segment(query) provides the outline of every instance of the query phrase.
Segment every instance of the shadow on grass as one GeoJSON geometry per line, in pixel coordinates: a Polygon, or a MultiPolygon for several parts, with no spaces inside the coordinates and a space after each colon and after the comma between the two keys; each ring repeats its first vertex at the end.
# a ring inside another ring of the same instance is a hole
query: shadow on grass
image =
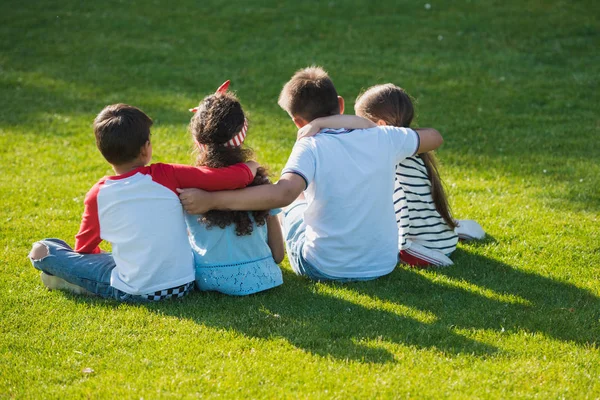
{"type": "Polygon", "coordinates": [[[506,264],[482,256],[470,254],[459,248],[453,256],[455,266],[422,274],[405,267],[396,268],[394,280],[383,287],[362,287],[356,289],[361,293],[435,314],[438,319],[435,324],[447,328],[495,330],[501,332],[525,331],[532,334],[542,334],[558,340],[585,345],[596,345],[600,336],[600,327],[597,323],[598,313],[600,309],[600,299],[584,289],[533,273],[520,271],[506,264]],[[485,296],[460,286],[465,284],[486,292],[485,296]],[[432,281],[436,277],[445,279],[432,281]]]}
{"type": "MultiPolygon", "coordinates": [[[[327,288],[353,292],[357,284],[366,291],[376,293],[382,280],[355,284],[315,284],[284,270],[285,285],[265,293],[240,298],[230,297],[216,293],[197,293],[182,302],[144,305],[151,310],[160,310],[161,315],[169,315],[192,320],[199,324],[220,329],[231,329],[253,338],[270,339],[282,338],[294,346],[314,354],[333,357],[339,359],[378,363],[395,362],[394,355],[385,348],[387,342],[430,349],[452,354],[465,353],[489,356],[497,351],[495,347],[472,340],[453,332],[451,328],[437,323],[422,322],[407,316],[372,307],[368,307],[331,295],[327,288]]],[[[382,278],[392,282],[397,279],[382,278]]]]}
{"type": "MultiPolygon", "coordinates": [[[[455,330],[488,330],[512,334],[522,331],[582,345],[597,345],[600,329],[596,323],[600,299],[587,291],[573,285],[532,273],[520,271],[506,264],[458,249],[454,256],[455,266],[446,269],[421,272],[401,265],[391,274],[374,281],[346,284],[309,282],[284,270],[284,286],[266,292],[244,297],[231,297],[212,292],[196,293],[181,301],[171,301],[139,305],[153,312],[193,321],[199,325],[238,332],[247,337],[269,340],[282,338],[295,347],[319,356],[373,363],[397,362],[389,344],[410,346],[451,354],[471,354],[484,357],[500,351],[494,346],[468,338],[455,330]],[[401,307],[401,311],[391,311],[379,301],[401,307]],[[405,315],[407,313],[426,315],[421,320],[405,315]]],[[[111,307],[117,304],[99,299],[76,298],[76,301],[111,307]]]]}

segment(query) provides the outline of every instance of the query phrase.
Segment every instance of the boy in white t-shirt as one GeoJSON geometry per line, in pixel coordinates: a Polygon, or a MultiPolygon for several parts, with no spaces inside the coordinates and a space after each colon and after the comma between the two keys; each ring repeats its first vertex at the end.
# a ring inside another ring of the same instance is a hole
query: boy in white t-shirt
{"type": "Polygon", "coordinates": [[[253,162],[217,169],[160,163],[148,165],[152,156],[150,136],[151,119],[139,109],[125,104],[114,104],[104,108],[93,121],[97,146],[117,175],[105,177],[93,186],[86,196],[84,213],[74,249],[60,239],[47,239],[34,244],[29,256],[35,268],[42,271],[42,280],[49,289],[65,289],[80,294],[92,294],[123,301],[156,300],[183,296],[192,289],[195,278],[193,254],[187,236],[183,211],[176,192],[177,188],[192,187],[214,190],[243,188],[253,180],[258,164],[253,162]],[[102,252],[98,245],[104,240],[112,244],[112,253],[102,252]]]}
{"type": "MultiPolygon", "coordinates": [[[[182,190],[180,197],[185,209],[192,213],[201,213],[211,209],[256,210],[290,206],[285,210],[282,221],[289,261],[295,272],[314,280],[336,280],[340,281],[373,279],[390,273],[398,262],[397,230],[392,199],[395,167],[398,162],[417,153],[433,150],[442,143],[441,135],[433,129],[414,130],[406,128],[380,127],[359,117],[347,116],[348,124],[361,129],[322,130],[319,135],[302,139],[296,142],[280,179],[276,184],[225,192],[208,193],[196,190],[182,190]]],[[[299,70],[284,87],[279,98],[279,105],[286,110],[298,128],[304,127],[317,118],[344,113],[344,103],[326,72],[317,66],[299,70]]]]}

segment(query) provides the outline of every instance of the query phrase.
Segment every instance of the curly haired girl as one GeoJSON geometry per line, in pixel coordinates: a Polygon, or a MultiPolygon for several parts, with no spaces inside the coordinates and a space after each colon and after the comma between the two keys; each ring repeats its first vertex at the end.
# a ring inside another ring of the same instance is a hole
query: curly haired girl
{"type": "MultiPolygon", "coordinates": [[[[190,241],[194,252],[196,264],[196,283],[201,290],[217,291],[231,295],[246,295],[276,287],[283,283],[281,271],[277,264],[282,261],[285,253],[281,228],[276,215],[281,210],[248,211],[218,211],[214,210],[199,216],[186,214],[186,220],[190,234],[190,241]]],[[[190,110],[195,112],[189,125],[189,130],[192,135],[198,151],[197,166],[219,168],[251,160],[254,153],[243,144],[248,130],[248,122],[240,103],[234,95],[227,91],[228,81],[214,93],[204,98],[197,108],[190,110]]],[[[260,168],[250,186],[270,184],[266,170],[260,168]]]]}

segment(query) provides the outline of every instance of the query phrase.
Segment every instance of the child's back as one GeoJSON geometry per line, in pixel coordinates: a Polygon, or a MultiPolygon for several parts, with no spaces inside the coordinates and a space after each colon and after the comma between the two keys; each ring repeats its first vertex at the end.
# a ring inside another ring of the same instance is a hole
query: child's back
{"type": "Polygon", "coordinates": [[[393,199],[399,231],[399,251],[408,249],[412,243],[420,244],[426,248],[438,251],[443,254],[450,254],[455,250],[458,240],[458,236],[455,232],[453,227],[448,224],[440,214],[433,198],[431,181],[424,161],[419,155],[405,159],[396,166],[396,173],[394,195],[393,199]]]}
{"type": "Polygon", "coordinates": [[[92,213],[97,210],[98,224],[91,224],[85,230],[87,238],[78,235],[76,247],[83,245],[82,240],[94,237],[104,239],[112,244],[112,253],[117,267],[112,272],[111,285],[124,292],[131,294],[143,294],[178,286],[194,280],[193,257],[186,242],[185,223],[181,217],[182,209],[175,192],[152,178],[159,170],[170,168],[163,163],[137,169],[130,173],[101,180],[89,193],[85,202],[91,206],[86,208],[92,213]],[[97,235],[88,235],[95,229],[99,230],[97,235]]]}
{"type": "Polygon", "coordinates": [[[307,184],[305,194],[308,205],[304,213],[304,222],[306,226],[306,235],[304,247],[304,257],[326,275],[348,278],[375,277],[391,272],[397,261],[397,232],[393,205],[389,200],[393,194],[394,166],[402,159],[415,153],[418,146],[417,138],[413,131],[387,127],[377,127],[372,129],[348,131],[344,130],[331,131],[325,130],[315,137],[303,139],[297,142],[282,174],[294,173],[303,177],[307,184]]]}
{"type": "Polygon", "coordinates": [[[105,108],[94,120],[94,129],[98,148],[118,175],[102,178],[86,195],[84,212],[74,250],[61,240],[49,239],[35,244],[30,256],[35,267],[43,271],[42,278],[49,288],[64,288],[80,292],[85,291],[105,297],[123,300],[159,300],[164,298],[179,297],[189,291],[194,280],[193,254],[187,240],[182,207],[177,195],[177,187],[196,187],[211,190],[233,189],[245,186],[254,178],[248,166],[242,164],[219,170],[171,164],[155,164],[147,166],[152,156],[150,137],[151,119],[138,109],[124,104],[117,104],[105,108]],[[98,246],[104,239],[112,244],[112,253],[103,253],[98,246]]]}
{"type": "MultiPolygon", "coordinates": [[[[208,193],[201,191],[189,191],[182,193],[181,198],[186,210],[198,213],[213,209],[250,210],[287,206],[282,219],[288,257],[292,269],[298,274],[314,280],[338,280],[342,281],[374,279],[392,271],[397,262],[398,236],[392,202],[395,164],[419,151],[425,152],[437,148],[442,142],[441,134],[434,130],[429,130],[422,135],[410,129],[391,127],[374,127],[370,129],[327,131],[315,137],[297,141],[277,184],[244,189],[240,191],[208,193]]],[[[283,86],[278,103],[288,114],[299,129],[320,118],[343,114],[344,103],[326,72],[320,67],[309,67],[299,71],[283,86]]],[[[368,124],[357,125],[366,128],[373,126],[371,122],[358,118],[368,124]]]]}
{"type": "MultiPolygon", "coordinates": [[[[279,223],[276,216],[278,212],[258,211],[253,213],[242,211],[212,211],[201,215],[186,214],[191,246],[194,251],[196,272],[196,283],[201,290],[217,291],[231,295],[246,295],[276,287],[283,283],[282,274],[277,262],[281,261],[284,255],[284,246],[279,223]]],[[[198,165],[217,167],[225,166],[249,159],[253,153],[242,146],[247,132],[247,122],[239,102],[232,94],[227,92],[225,84],[215,94],[205,98],[200,104],[195,115],[190,122],[190,130],[199,149],[198,165]]],[[[257,176],[251,185],[262,185],[270,183],[263,168],[258,170],[257,176]]]]}
{"type": "MultiPolygon", "coordinates": [[[[425,153],[404,159],[396,166],[395,187],[393,199],[399,231],[399,247],[401,260],[412,265],[451,265],[452,261],[447,256],[455,250],[461,231],[464,238],[475,238],[483,236],[482,228],[474,221],[456,221],[452,216],[446,195],[437,170],[436,159],[434,153],[425,153]]],[[[408,94],[401,88],[392,84],[385,84],[371,87],[357,98],[355,105],[356,114],[369,119],[378,124],[409,127],[414,115],[414,107],[408,94]]]]}
{"type": "MultiPolygon", "coordinates": [[[[189,166],[166,164],[153,164],[148,166],[140,167],[124,174],[104,178],[91,189],[86,197],[86,210],[80,232],[76,237],[76,252],[94,252],[102,239],[112,244],[112,255],[117,267],[112,270],[111,285],[126,293],[136,295],[149,293],[186,284],[194,280],[193,256],[187,239],[185,222],[182,216],[183,210],[176,192],[177,187],[201,186],[219,189],[223,187],[223,183],[213,181],[200,170],[189,166]]],[[[238,186],[245,184],[238,181],[238,186]]]]}
{"type": "Polygon", "coordinates": [[[223,228],[215,227],[207,228],[206,224],[198,222],[198,215],[185,214],[190,236],[190,242],[195,255],[196,277],[196,283],[201,290],[216,291],[232,295],[245,295],[262,291],[278,286],[283,283],[281,270],[274,260],[272,252],[268,244],[268,234],[266,225],[258,226],[252,217],[253,230],[251,235],[238,236],[234,225],[230,225],[223,228]]]}

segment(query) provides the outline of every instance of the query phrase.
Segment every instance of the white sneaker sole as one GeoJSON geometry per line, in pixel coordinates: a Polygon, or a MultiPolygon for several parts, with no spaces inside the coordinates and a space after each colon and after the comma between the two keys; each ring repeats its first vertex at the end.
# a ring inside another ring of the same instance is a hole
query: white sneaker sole
{"type": "Polygon", "coordinates": [[[83,288],[77,285],[68,282],[61,278],[41,272],[41,279],[44,284],[48,289],[53,290],[64,290],[80,295],[86,295],[93,296],[94,294],[83,288]]]}

